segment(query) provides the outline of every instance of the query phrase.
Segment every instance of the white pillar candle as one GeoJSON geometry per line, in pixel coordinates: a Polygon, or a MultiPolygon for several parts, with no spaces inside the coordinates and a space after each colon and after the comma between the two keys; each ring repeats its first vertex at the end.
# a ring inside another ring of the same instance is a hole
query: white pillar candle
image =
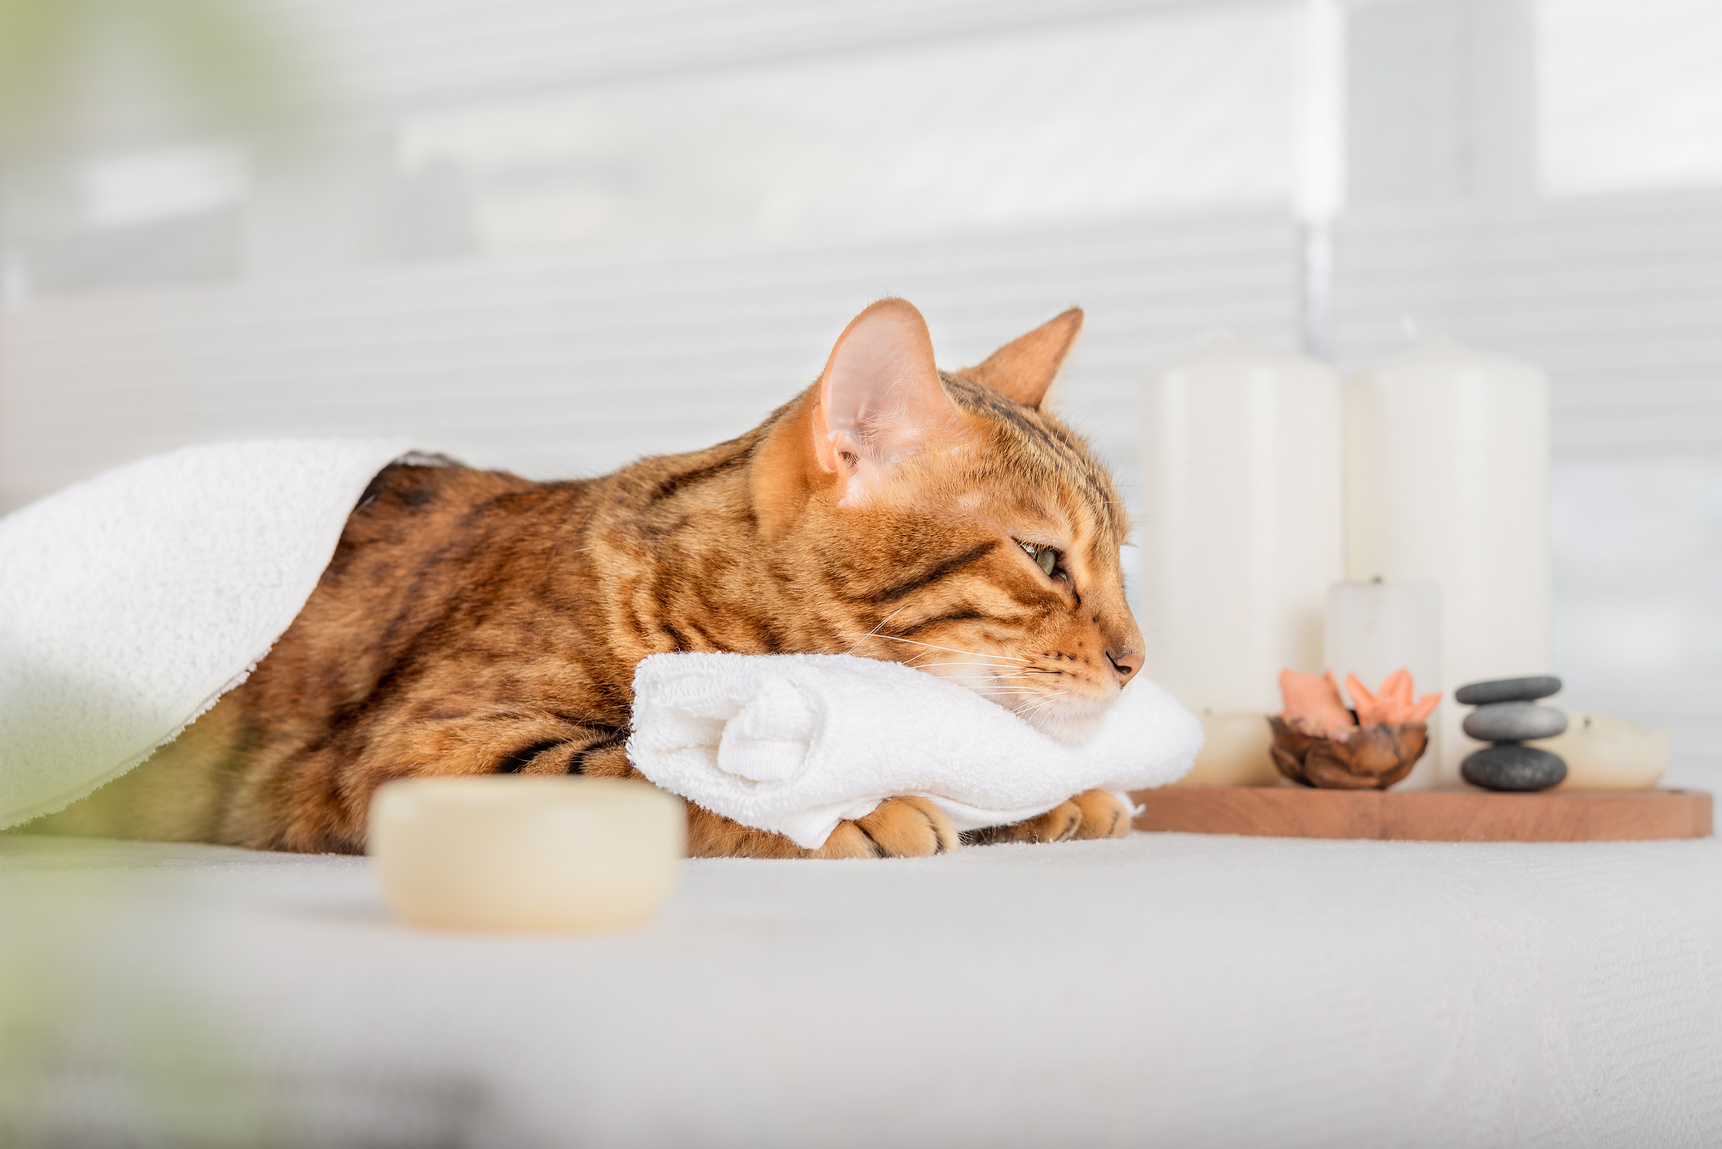
{"type": "MultiPolygon", "coordinates": [[[[1240,714],[1261,718],[1280,709],[1277,682],[1281,669],[1320,671],[1322,616],[1326,587],[1341,576],[1343,560],[1343,480],[1341,387],[1333,371],[1289,352],[1228,339],[1160,369],[1145,383],[1139,534],[1142,556],[1139,617],[1146,637],[1146,674],[1203,717],[1240,714]]],[[[1261,774],[1252,750],[1242,768],[1261,774]]]]}
{"type": "Polygon", "coordinates": [[[1470,681],[1546,673],[1550,662],[1547,384],[1539,370],[1508,359],[1445,342],[1426,344],[1353,378],[1347,392],[1348,523],[1347,569],[1350,579],[1432,580],[1440,584],[1443,622],[1441,680],[1417,685],[1447,694],[1430,725],[1439,731],[1439,783],[1458,784],[1458,765],[1469,745],[1458,728],[1466,709],[1451,703],[1451,690],[1470,681]]]}
{"type": "MultiPolygon", "coordinates": [[[[1441,678],[1441,600],[1439,584],[1430,581],[1403,583],[1369,581],[1335,583],[1328,589],[1323,644],[1325,661],[1353,710],[1358,705],[1345,686],[1347,674],[1354,674],[1367,690],[1376,691],[1390,674],[1402,667],[1410,672],[1416,697],[1436,692],[1441,678]]],[[[1430,745],[1409,775],[1396,786],[1400,789],[1425,789],[1436,785],[1439,757],[1438,727],[1432,726],[1430,745]]]]}
{"type": "Polygon", "coordinates": [[[643,923],[673,891],[685,847],[685,811],[680,800],[647,784],[610,779],[503,777],[407,779],[380,786],[370,807],[366,846],[387,901],[406,923],[429,928],[510,931],[583,931],[627,928],[643,923]]]}
{"type": "Polygon", "coordinates": [[[1653,788],[1669,768],[1670,738],[1668,731],[1652,730],[1613,716],[1568,711],[1568,730],[1555,738],[1537,741],[1531,744],[1562,756],[1567,765],[1567,778],[1555,788],[1570,790],[1640,790],[1653,788]]]}

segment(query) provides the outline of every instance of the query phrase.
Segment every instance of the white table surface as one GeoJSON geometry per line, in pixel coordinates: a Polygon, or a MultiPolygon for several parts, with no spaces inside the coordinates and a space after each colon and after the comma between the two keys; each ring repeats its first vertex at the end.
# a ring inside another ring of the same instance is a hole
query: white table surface
{"type": "Polygon", "coordinates": [[[674,900],[644,932],[609,937],[501,937],[422,933],[392,922],[363,858],[261,854],[217,847],[0,837],[0,1112],[0,1142],[10,1144],[640,1146],[735,1145],[1693,1146],[1722,1144],[1722,843],[1466,844],[1300,841],[1140,833],[1126,841],[970,848],[937,859],[852,862],[691,861],[674,900]]]}

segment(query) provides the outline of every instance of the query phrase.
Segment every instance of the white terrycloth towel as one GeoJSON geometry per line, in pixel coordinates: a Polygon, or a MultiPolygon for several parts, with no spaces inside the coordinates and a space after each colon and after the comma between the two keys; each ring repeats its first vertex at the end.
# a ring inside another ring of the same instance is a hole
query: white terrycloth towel
{"type": "Polygon", "coordinates": [[[955,684],[900,664],[848,656],[679,653],[649,656],[636,668],[630,759],[655,784],[743,824],[784,834],[805,848],[818,848],[841,820],[862,817],[890,796],[924,796],[946,813],[959,831],[1010,824],[1048,811],[1075,794],[1094,789],[1120,792],[1167,784],[1185,775],[1204,741],[1200,722],[1156,685],[1140,678],[1125,690],[1090,741],[1074,746],[1055,741],[1012,712],[955,684]]]}
{"type": "Polygon", "coordinates": [[[290,624],[315,588],[357,499],[380,468],[411,451],[411,442],[386,440],[303,440],[219,444],[189,448],[105,472],[0,519],[0,829],[55,811],[140,763],[243,679],[290,624]]]}

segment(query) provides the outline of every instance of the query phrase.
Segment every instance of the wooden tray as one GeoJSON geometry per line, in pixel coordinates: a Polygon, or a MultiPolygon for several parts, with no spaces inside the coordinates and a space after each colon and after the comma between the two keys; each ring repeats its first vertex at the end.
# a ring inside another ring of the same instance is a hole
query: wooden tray
{"type": "Polygon", "coordinates": [[[1146,809],[1133,820],[1139,830],[1311,838],[1446,841],[1581,841],[1704,838],[1712,834],[1712,795],[1706,792],[1674,790],[1619,792],[1550,791],[1524,794],[1470,790],[1424,791],[1327,790],[1298,787],[1215,787],[1170,787],[1134,792],[1134,800],[1146,809]]]}

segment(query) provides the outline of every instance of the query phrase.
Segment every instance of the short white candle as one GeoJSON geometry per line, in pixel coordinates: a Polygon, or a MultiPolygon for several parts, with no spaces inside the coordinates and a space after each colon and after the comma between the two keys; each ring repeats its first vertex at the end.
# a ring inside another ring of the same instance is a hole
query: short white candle
{"type": "MultiPolygon", "coordinates": [[[[1437,692],[1441,676],[1441,589],[1435,582],[1394,583],[1370,581],[1336,583],[1328,590],[1324,632],[1324,660],[1345,693],[1346,675],[1354,675],[1367,689],[1376,690],[1397,669],[1410,671],[1416,696],[1437,692]]],[[[1435,786],[1438,770],[1438,728],[1431,728],[1431,744],[1409,775],[1396,786],[1400,789],[1421,789],[1435,786]]],[[[1347,704],[1356,709],[1357,699],[1347,697],[1347,704]]]]}
{"type": "Polygon", "coordinates": [[[1418,682],[1418,690],[1447,693],[1430,726],[1439,732],[1439,782],[1457,784],[1459,763],[1470,745],[1458,728],[1466,709],[1452,703],[1450,692],[1469,681],[1546,673],[1550,663],[1550,601],[1547,383],[1542,373],[1527,365],[1448,342],[1424,344],[1351,380],[1347,394],[1348,577],[1357,580],[1436,581],[1442,590],[1442,674],[1439,682],[1418,682]]]}
{"type": "Polygon", "coordinates": [[[575,931],[620,929],[642,924],[673,891],[685,847],[685,812],[680,799],[642,783],[606,779],[486,777],[407,780],[387,783],[377,791],[370,809],[367,850],[386,898],[403,921],[428,928],[511,931],[575,931]]]}
{"type": "Polygon", "coordinates": [[[1201,716],[1252,714],[1265,725],[1265,716],[1280,709],[1277,682],[1281,669],[1320,671],[1323,600],[1329,584],[1340,577],[1343,560],[1343,480],[1341,388],[1333,371],[1289,352],[1233,339],[1215,342],[1151,375],[1144,388],[1139,534],[1143,563],[1138,613],[1146,639],[1146,674],[1201,716]]]}
{"type": "Polygon", "coordinates": [[[1204,745],[1190,770],[1177,784],[1185,786],[1270,786],[1280,784],[1281,777],[1271,758],[1272,734],[1265,714],[1256,712],[1228,712],[1201,715],[1205,737],[1204,745]]]}
{"type": "Polygon", "coordinates": [[[1667,731],[1651,730],[1620,718],[1606,715],[1568,711],[1568,729],[1562,735],[1531,744],[1560,755],[1567,763],[1567,777],[1556,789],[1581,790],[1638,790],[1653,788],[1668,770],[1671,739],[1667,731]]]}

